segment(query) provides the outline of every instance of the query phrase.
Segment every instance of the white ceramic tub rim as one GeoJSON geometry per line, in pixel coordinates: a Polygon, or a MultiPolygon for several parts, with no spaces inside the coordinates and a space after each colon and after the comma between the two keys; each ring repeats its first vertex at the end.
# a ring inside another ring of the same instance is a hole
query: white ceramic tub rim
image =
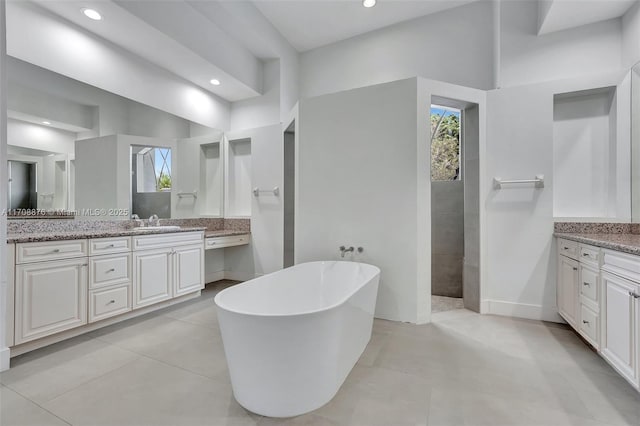
{"type": "MultiPolygon", "coordinates": [[[[215,296],[214,301],[217,307],[229,312],[241,315],[247,315],[261,317],[292,317],[309,315],[327,311],[338,307],[342,305],[374,277],[380,274],[380,270],[377,266],[361,262],[343,261],[316,261],[312,262],[306,262],[295,265],[290,268],[294,268],[305,265],[312,265],[324,263],[346,263],[373,268],[374,273],[372,277],[348,294],[336,303],[323,308],[286,314],[272,313],[257,313],[230,308],[220,301],[225,292],[233,290],[236,286],[257,285],[252,281],[258,280],[266,276],[257,277],[248,281],[229,287],[223,290],[215,296]]],[[[287,268],[274,272],[276,274],[289,268],[287,268]]]]}

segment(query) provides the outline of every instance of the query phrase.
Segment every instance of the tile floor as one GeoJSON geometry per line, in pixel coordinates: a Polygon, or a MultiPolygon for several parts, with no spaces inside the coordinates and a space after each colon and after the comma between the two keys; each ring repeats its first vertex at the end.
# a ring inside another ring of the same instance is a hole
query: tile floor
{"type": "Polygon", "coordinates": [[[233,400],[212,298],[228,281],[208,286],[202,297],[170,309],[112,326],[14,359],[10,370],[0,375],[0,425],[176,425],[355,425],[359,426],[450,425],[537,425],[552,426],[629,425],[640,426],[640,396],[569,329],[558,325],[492,316],[481,316],[466,310],[455,310],[434,314],[432,324],[420,326],[376,320],[371,342],[337,395],[330,403],[310,414],[290,419],[269,419],[247,412],[233,400]]]}
{"type": "Polygon", "coordinates": [[[464,309],[463,298],[448,297],[444,296],[432,295],[431,297],[432,309],[432,313],[443,312],[458,309],[464,309]]]}

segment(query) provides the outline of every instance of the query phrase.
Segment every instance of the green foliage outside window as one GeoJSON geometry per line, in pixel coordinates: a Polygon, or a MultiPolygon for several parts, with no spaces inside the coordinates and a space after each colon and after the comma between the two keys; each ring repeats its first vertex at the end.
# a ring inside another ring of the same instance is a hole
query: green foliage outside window
{"type": "Polygon", "coordinates": [[[460,121],[459,116],[451,113],[446,113],[442,114],[432,113],[430,117],[431,123],[431,168],[432,180],[437,181],[447,181],[460,179],[460,121]]]}
{"type": "Polygon", "coordinates": [[[157,190],[159,191],[165,189],[171,189],[171,176],[167,174],[163,173],[161,173],[159,178],[158,181],[158,186],[157,190]]]}

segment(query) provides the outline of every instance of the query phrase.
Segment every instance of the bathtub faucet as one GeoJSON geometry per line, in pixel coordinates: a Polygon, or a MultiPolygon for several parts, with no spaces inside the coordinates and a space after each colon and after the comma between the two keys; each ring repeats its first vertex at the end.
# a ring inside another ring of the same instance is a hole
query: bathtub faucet
{"type": "Polygon", "coordinates": [[[347,248],[344,246],[340,246],[339,249],[341,253],[341,257],[344,258],[345,254],[348,252],[352,252],[354,251],[354,247],[352,246],[348,248],[347,248]]]}

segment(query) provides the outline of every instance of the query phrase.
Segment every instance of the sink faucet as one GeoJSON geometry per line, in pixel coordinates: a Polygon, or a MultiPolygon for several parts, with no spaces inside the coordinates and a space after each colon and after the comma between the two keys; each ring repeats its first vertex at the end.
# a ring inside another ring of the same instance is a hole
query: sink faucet
{"type": "Polygon", "coordinates": [[[344,258],[345,254],[349,252],[353,252],[354,251],[354,247],[352,246],[348,248],[347,248],[344,246],[340,246],[339,249],[341,253],[341,257],[344,258]]]}
{"type": "Polygon", "coordinates": [[[136,221],[136,227],[143,227],[144,225],[144,223],[137,214],[132,214],[131,219],[136,221]]]}
{"type": "Polygon", "coordinates": [[[155,226],[159,226],[159,218],[157,214],[152,214],[149,219],[149,226],[154,226],[154,220],[155,222],[155,226]]]}

